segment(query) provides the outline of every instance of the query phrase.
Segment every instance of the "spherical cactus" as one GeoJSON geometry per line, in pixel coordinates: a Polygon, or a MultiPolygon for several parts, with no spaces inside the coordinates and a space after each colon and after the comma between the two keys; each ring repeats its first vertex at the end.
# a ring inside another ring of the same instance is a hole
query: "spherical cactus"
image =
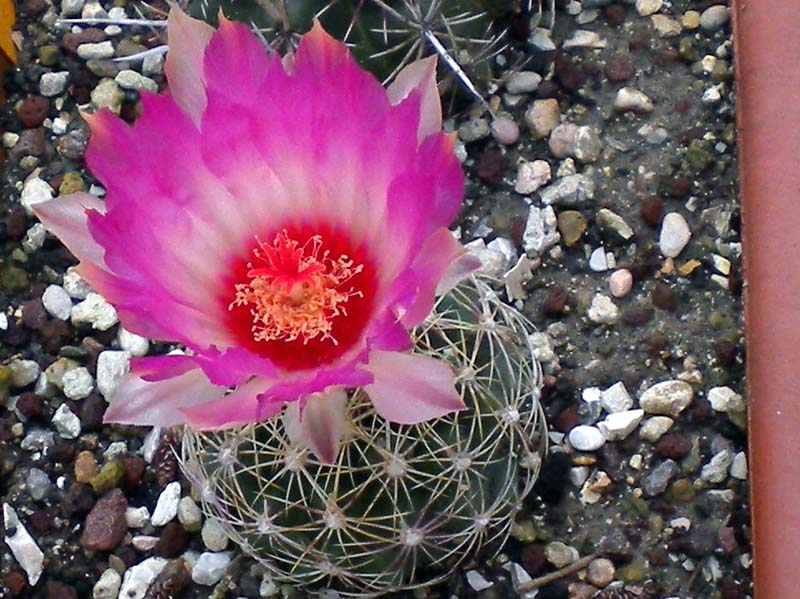
{"type": "Polygon", "coordinates": [[[527,341],[533,326],[519,313],[501,302],[485,281],[472,277],[439,299],[431,315],[415,332],[416,352],[449,360],[468,409],[414,426],[390,424],[378,416],[362,392],[353,393],[348,404],[348,431],[333,465],[319,463],[307,449],[295,446],[288,440],[280,417],[239,429],[202,433],[185,430],[182,457],[183,470],[199,492],[207,516],[217,518],[235,542],[272,572],[277,579],[302,587],[332,587],[347,595],[369,595],[432,583],[487,544],[499,548],[522,501],[535,482],[546,439],[539,401],[541,373],[527,341]]]}

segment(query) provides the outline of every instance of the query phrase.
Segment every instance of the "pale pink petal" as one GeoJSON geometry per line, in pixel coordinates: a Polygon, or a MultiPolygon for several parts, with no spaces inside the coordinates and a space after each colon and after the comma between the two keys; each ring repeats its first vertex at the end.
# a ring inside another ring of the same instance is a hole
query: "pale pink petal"
{"type": "Polygon", "coordinates": [[[329,367],[306,371],[299,375],[286,375],[283,379],[269,387],[263,394],[262,401],[268,403],[281,402],[296,402],[313,393],[322,391],[327,388],[336,385],[347,387],[357,387],[365,385],[373,381],[371,374],[358,366],[366,360],[360,356],[355,359],[329,367]]]}
{"type": "Polygon", "coordinates": [[[436,288],[435,294],[438,296],[444,295],[453,289],[458,283],[477,270],[483,265],[480,259],[475,256],[468,253],[464,253],[451,262],[436,288]]]}
{"type": "Polygon", "coordinates": [[[214,31],[212,27],[203,21],[189,17],[179,8],[173,5],[168,17],[168,43],[169,49],[164,66],[164,71],[168,79],[170,91],[176,103],[190,118],[194,124],[198,127],[206,104],[204,85],[203,60],[205,49],[214,31]]]}
{"type": "Polygon", "coordinates": [[[319,393],[312,394],[306,398],[304,407],[298,402],[288,404],[284,413],[284,424],[287,435],[292,442],[310,449],[321,462],[330,464],[335,461],[341,440],[346,430],[346,415],[347,393],[342,387],[333,387],[319,393]]]}
{"type": "Polygon", "coordinates": [[[171,354],[159,356],[151,356],[139,358],[133,358],[130,362],[130,373],[135,376],[149,382],[156,382],[175,377],[198,368],[197,362],[194,357],[182,354],[171,354]]]}
{"type": "Polygon", "coordinates": [[[254,378],[238,387],[233,391],[219,398],[203,403],[194,403],[180,408],[180,412],[185,418],[186,423],[199,430],[227,428],[244,424],[257,422],[271,417],[280,412],[282,405],[277,402],[266,406],[259,399],[259,395],[270,386],[271,381],[258,377],[254,378]]]}
{"type": "Polygon", "coordinates": [[[104,422],[137,425],[160,426],[171,426],[185,423],[186,419],[180,410],[196,404],[202,404],[220,398],[225,392],[225,388],[211,384],[201,369],[195,369],[174,377],[155,382],[148,382],[133,374],[128,374],[123,380],[110,402],[104,417],[104,422]]]}
{"type": "Polygon", "coordinates": [[[387,94],[393,106],[400,103],[411,93],[417,90],[421,95],[420,120],[418,131],[419,142],[428,136],[441,130],[442,126],[442,115],[441,102],[436,82],[437,57],[435,55],[411,63],[402,69],[387,89],[387,94]]]}
{"type": "Polygon", "coordinates": [[[91,210],[101,213],[105,213],[105,205],[103,201],[91,194],[79,192],[33,205],[32,209],[47,230],[54,234],[79,260],[89,262],[105,270],[104,249],[94,240],[89,231],[87,223],[87,211],[91,210]]]}
{"type": "Polygon", "coordinates": [[[389,352],[373,350],[370,354],[368,364],[363,367],[374,375],[374,383],[364,386],[378,414],[390,422],[402,424],[415,424],[465,409],[465,405],[455,387],[452,370],[448,364],[435,358],[407,353],[389,352]]]}

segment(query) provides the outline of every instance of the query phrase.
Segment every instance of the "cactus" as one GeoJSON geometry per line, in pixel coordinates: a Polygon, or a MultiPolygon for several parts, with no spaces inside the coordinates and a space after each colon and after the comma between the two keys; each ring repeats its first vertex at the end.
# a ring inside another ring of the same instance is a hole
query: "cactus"
{"type": "Polygon", "coordinates": [[[428,584],[444,577],[463,560],[489,544],[499,548],[522,501],[535,482],[546,440],[539,401],[541,373],[527,340],[534,327],[520,314],[500,301],[483,279],[470,278],[439,299],[430,317],[415,332],[416,352],[450,361],[468,410],[413,426],[389,424],[377,415],[362,391],[353,392],[348,405],[348,433],[333,465],[319,463],[307,449],[290,444],[279,417],[235,430],[200,432],[185,429],[181,467],[200,495],[206,515],[218,519],[233,540],[281,580],[302,587],[326,586],[349,596],[370,595],[428,584]]]}

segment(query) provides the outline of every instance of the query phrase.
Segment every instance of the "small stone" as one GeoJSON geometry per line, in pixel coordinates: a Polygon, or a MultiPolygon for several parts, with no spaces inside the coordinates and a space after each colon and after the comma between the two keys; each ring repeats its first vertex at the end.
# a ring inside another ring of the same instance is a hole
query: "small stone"
{"type": "Polygon", "coordinates": [[[22,101],[17,109],[17,113],[24,128],[32,128],[39,127],[46,119],[50,110],[50,101],[46,98],[42,96],[29,96],[22,101]]]}
{"type": "Polygon", "coordinates": [[[80,44],[77,48],[77,53],[79,57],[85,60],[93,60],[110,58],[114,56],[114,48],[111,41],[102,41],[104,42],[80,44]]]}
{"type": "Polygon", "coordinates": [[[85,0],[62,0],[61,5],[61,11],[62,17],[69,17],[79,15],[84,5],[85,0]]]}
{"type": "Polygon", "coordinates": [[[716,5],[710,7],[703,11],[699,18],[699,23],[700,27],[707,31],[713,32],[727,24],[730,19],[730,9],[726,6],[716,5]]]}
{"type": "Polygon", "coordinates": [[[118,323],[118,317],[116,311],[113,306],[106,301],[102,296],[96,293],[89,293],[85,300],[75,305],[71,312],[71,321],[73,325],[86,324],[90,324],[93,329],[104,331],[109,329],[118,323]]]}
{"type": "Polygon", "coordinates": [[[642,489],[645,496],[650,497],[656,496],[662,494],[666,489],[669,482],[679,471],[678,465],[672,460],[668,459],[652,469],[642,482],[642,489]]]}
{"type": "Polygon", "coordinates": [[[143,357],[149,352],[149,340],[146,338],[135,334],[128,331],[122,327],[119,327],[117,335],[117,340],[122,350],[127,351],[132,357],[143,357]]]}
{"type": "Polygon", "coordinates": [[[11,376],[11,388],[22,388],[32,384],[36,381],[39,376],[41,370],[37,362],[30,360],[15,359],[8,364],[11,376]]]}
{"type": "Polygon", "coordinates": [[[633,283],[633,277],[631,272],[626,269],[619,269],[621,270],[614,271],[609,278],[609,289],[612,296],[616,298],[621,298],[626,296],[631,291],[633,283]]]}
{"type": "Polygon", "coordinates": [[[662,5],[662,0],[636,0],[636,9],[640,16],[648,16],[652,15],[656,13],[661,9],[662,5]]]}
{"type": "Polygon", "coordinates": [[[673,419],[665,416],[653,416],[645,421],[640,428],[640,437],[651,443],[655,443],[671,428],[674,423],[673,419]]]}
{"type": "Polygon", "coordinates": [[[67,371],[62,378],[62,387],[65,396],[70,399],[77,400],[86,398],[92,391],[94,387],[94,380],[89,371],[84,366],[67,371]]]}
{"type": "Polygon", "coordinates": [[[109,400],[115,392],[120,382],[129,371],[129,364],[130,354],[125,351],[110,351],[102,351],[98,357],[96,375],[96,383],[98,390],[106,400],[109,400]]]}
{"type": "Polygon", "coordinates": [[[49,72],[43,73],[40,79],[39,88],[41,95],[47,97],[52,97],[57,96],[65,91],[69,77],[69,71],[60,71],[58,72],[49,72]]]}
{"type": "Polygon", "coordinates": [[[573,210],[566,210],[559,213],[557,219],[557,226],[564,244],[568,247],[572,247],[579,242],[587,228],[588,224],[588,220],[581,212],[573,210]]]}
{"type": "Polygon", "coordinates": [[[557,229],[557,220],[554,209],[550,206],[542,208],[531,205],[523,234],[523,246],[526,252],[530,252],[536,255],[541,255],[559,242],[560,235],[557,229]]]}
{"type": "Polygon", "coordinates": [[[81,429],[81,424],[80,420],[69,408],[66,404],[61,404],[55,413],[52,419],[52,423],[55,427],[61,437],[67,439],[75,439],[80,435],[81,429]]]}
{"type": "Polygon", "coordinates": [[[640,206],[640,218],[648,225],[654,227],[658,225],[662,220],[664,205],[663,199],[659,195],[655,194],[645,198],[640,206]]]}
{"type": "Polygon", "coordinates": [[[128,69],[124,69],[117,74],[114,79],[120,88],[134,90],[138,91],[142,89],[153,92],[158,92],[158,86],[155,81],[138,73],[135,71],[128,69]]]}
{"type": "Polygon", "coordinates": [[[81,17],[84,19],[98,19],[109,18],[108,12],[103,7],[100,2],[91,1],[85,3],[81,11],[81,17]]]}
{"type": "Polygon", "coordinates": [[[574,157],[585,163],[592,163],[597,161],[600,157],[603,145],[601,140],[597,132],[593,127],[585,126],[577,127],[575,138],[574,157]]]}
{"type": "Polygon", "coordinates": [[[536,27],[529,37],[529,42],[540,51],[545,52],[551,52],[557,49],[552,39],[550,30],[543,27],[536,27]]]}
{"type": "Polygon", "coordinates": [[[556,99],[550,98],[551,99],[535,100],[528,110],[525,112],[524,119],[534,139],[541,139],[547,137],[556,126],[560,123],[561,113],[558,101],[556,99]]]}
{"type": "Polygon", "coordinates": [[[62,282],[64,290],[69,294],[71,298],[80,300],[85,299],[92,291],[90,285],[75,272],[74,268],[69,268],[63,277],[62,282]]]}
{"type": "Polygon", "coordinates": [[[216,552],[222,551],[228,546],[228,536],[225,530],[216,518],[207,518],[203,524],[201,532],[202,540],[208,550],[216,552]]]}
{"type": "Polygon", "coordinates": [[[51,483],[47,474],[39,468],[32,468],[29,470],[25,481],[26,489],[31,497],[32,498],[37,501],[44,499],[51,487],[51,483]]]}
{"type": "Polygon", "coordinates": [[[549,563],[558,568],[563,568],[577,561],[580,557],[578,550],[561,542],[556,541],[546,544],[544,551],[545,557],[549,563]]]}
{"type": "Polygon", "coordinates": [[[711,388],[707,394],[707,398],[711,406],[715,411],[728,413],[735,412],[744,412],[746,408],[744,400],[742,396],[729,387],[722,386],[711,388]]]}
{"type": "Polygon", "coordinates": [[[231,555],[227,552],[217,553],[205,552],[201,554],[192,568],[191,576],[193,581],[198,584],[209,586],[216,584],[222,577],[225,573],[231,560],[231,555]]]}
{"type": "Polygon", "coordinates": [[[97,462],[92,452],[84,450],[77,455],[74,466],[74,475],[76,480],[80,483],[88,485],[97,474],[97,462]]]}
{"type": "Polygon", "coordinates": [[[490,134],[490,127],[488,122],[485,118],[477,117],[470,117],[467,121],[460,126],[458,131],[460,139],[466,143],[470,143],[488,137],[490,134]]]}
{"type": "Polygon", "coordinates": [[[727,477],[735,455],[729,450],[726,449],[714,455],[708,464],[704,465],[701,471],[701,478],[709,483],[716,484],[722,483],[727,477]]]}
{"type": "Polygon", "coordinates": [[[519,128],[513,120],[507,117],[496,117],[491,124],[491,130],[493,138],[499,143],[505,145],[510,145],[515,143],[518,141],[520,134],[519,128]]]}
{"type": "Polygon", "coordinates": [[[191,537],[189,533],[176,521],[171,521],[162,529],[160,537],[157,539],[158,553],[164,557],[171,558],[175,558],[179,556],[186,550],[190,543],[191,537]]]}
{"type": "Polygon", "coordinates": [[[572,447],[580,451],[594,451],[602,447],[605,443],[606,439],[602,432],[597,427],[584,425],[580,425],[573,428],[569,434],[569,441],[572,447]]]}
{"type": "Polygon", "coordinates": [[[168,560],[158,557],[151,557],[131,567],[125,572],[118,597],[122,599],[144,599],[145,595],[152,584],[167,564],[168,560]]]}
{"type": "Polygon", "coordinates": [[[609,414],[603,421],[599,422],[597,426],[606,439],[610,441],[615,441],[624,439],[638,427],[644,416],[644,411],[639,409],[613,413],[609,414]]]}
{"type": "Polygon", "coordinates": [[[688,224],[685,219],[680,213],[673,212],[666,214],[662,222],[662,226],[659,239],[659,248],[662,254],[666,257],[675,258],[681,253],[688,243],[691,238],[691,231],[688,224]]]}
{"type": "Polygon", "coordinates": [[[634,231],[621,216],[606,208],[602,208],[597,213],[595,218],[597,226],[610,242],[624,242],[630,240],[634,235],[634,231]]]}
{"type": "Polygon", "coordinates": [[[678,306],[679,298],[673,289],[667,284],[663,282],[658,282],[654,287],[651,295],[653,305],[663,310],[670,311],[675,311],[678,306]]]}
{"type": "Polygon", "coordinates": [[[119,461],[113,460],[104,464],[97,475],[90,481],[96,495],[102,495],[114,488],[119,484],[122,479],[124,472],[124,467],[119,461]]]}
{"type": "Polygon", "coordinates": [[[594,272],[604,272],[609,270],[610,266],[605,248],[601,246],[602,247],[597,248],[591,253],[588,264],[590,269],[594,272]]]}
{"type": "Polygon", "coordinates": [[[23,450],[30,451],[43,451],[54,445],[55,441],[53,432],[36,429],[31,429],[21,441],[20,446],[23,450]]]}
{"type": "Polygon", "coordinates": [[[37,177],[31,177],[24,184],[22,192],[20,196],[20,202],[25,209],[28,215],[33,215],[32,208],[33,205],[53,199],[53,190],[48,183],[37,177]]]}
{"type": "Polygon", "coordinates": [[[93,587],[93,599],[117,599],[119,590],[122,582],[122,576],[115,570],[109,567],[103,573],[93,587]]]}
{"type": "Polygon", "coordinates": [[[64,174],[63,179],[59,187],[59,195],[66,195],[84,190],[84,182],[79,172],[73,171],[64,174]]]}
{"type": "Polygon", "coordinates": [[[614,580],[615,572],[615,568],[613,562],[606,558],[598,558],[591,561],[587,569],[587,580],[592,584],[601,588],[605,587],[614,580]]]}
{"type": "Polygon", "coordinates": [[[185,496],[179,502],[177,516],[179,521],[188,532],[196,532],[201,530],[202,522],[202,512],[194,500],[190,496],[185,496]]]}
{"type": "Polygon", "coordinates": [[[660,36],[666,38],[680,35],[682,28],[679,22],[665,15],[659,14],[655,14],[650,17],[654,28],[660,36]]]}
{"type": "Polygon", "coordinates": [[[125,94],[119,87],[115,80],[110,78],[103,78],[91,92],[91,101],[97,109],[108,108],[118,115],[122,104],[125,98],[125,94]]]}
{"type": "Polygon", "coordinates": [[[690,439],[684,435],[676,433],[676,434],[669,433],[662,436],[655,445],[655,450],[659,455],[673,459],[679,459],[684,457],[690,453],[692,448],[692,443],[690,439]]]}
{"type": "Polygon", "coordinates": [[[550,134],[548,144],[553,155],[559,158],[564,158],[574,156],[575,152],[575,141],[578,129],[578,126],[572,123],[562,123],[553,128],[550,134]]]}
{"type": "Polygon", "coordinates": [[[629,111],[639,113],[645,113],[652,112],[654,108],[652,100],[645,94],[639,90],[632,87],[622,87],[616,94],[613,105],[614,109],[622,112],[629,111]]]}
{"type": "Polygon", "coordinates": [[[690,10],[685,12],[682,18],[681,23],[684,28],[688,30],[692,30],[697,29],[700,25],[700,13],[694,10],[690,10]]]}
{"type": "Polygon", "coordinates": [[[137,508],[128,507],[126,511],[126,522],[129,529],[140,529],[147,525],[150,521],[150,514],[148,509],[145,505],[137,508]]]}
{"type": "Polygon", "coordinates": [[[620,381],[600,393],[600,405],[609,413],[614,413],[623,412],[631,409],[633,405],[633,400],[627,390],[623,382],[620,381]]]}
{"type": "Polygon", "coordinates": [[[487,589],[493,586],[493,582],[487,580],[481,573],[476,570],[469,570],[466,575],[467,582],[474,591],[479,592],[487,589]]]}
{"type": "Polygon", "coordinates": [[[604,70],[606,77],[612,82],[618,82],[627,81],[635,75],[636,71],[635,65],[633,59],[627,54],[618,53],[612,55],[607,59],[604,70]]]}
{"type": "Polygon", "coordinates": [[[509,93],[516,94],[530,93],[536,91],[542,79],[541,75],[532,71],[518,71],[513,73],[508,79],[506,83],[506,88],[509,93]]]}
{"type": "Polygon", "coordinates": [[[607,47],[608,43],[605,39],[596,32],[582,29],[579,29],[574,31],[571,37],[563,42],[563,49],[580,48],[601,49],[607,47]]]}
{"type": "Polygon", "coordinates": [[[163,53],[156,55],[148,55],[143,59],[142,68],[142,73],[147,76],[152,75],[159,75],[163,73],[164,57],[163,53]]]}
{"type": "Polygon", "coordinates": [[[60,285],[49,285],[42,295],[42,302],[46,311],[55,318],[62,320],[67,320],[70,316],[72,308],[72,301],[68,293],[60,285]]]}
{"type": "Polygon", "coordinates": [[[695,496],[695,491],[690,480],[683,478],[675,481],[669,488],[667,495],[670,500],[677,503],[686,503],[692,500],[695,496]]]}
{"type": "Polygon", "coordinates": [[[525,195],[533,193],[550,181],[551,175],[551,171],[549,163],[543,160],[537,160],[532,162],[522,162],[519,166],[515,186],[515,191],[520,194],[525,195]]]}
{"type": "Polygon", "coordinates": [[[647,389],[639,399],[640,406],[648,413],[676,417],[692,402],[694,392],[691,385],[683,381],[677,380],[668,380],[656,384],[647,389]]]}
{"type": "Polygon", "coordinates": [[[83,533],[80,540],[81,545],[86,549],[97,551],[112,551],[123,539],[127,531],[127,525],[125,517],[127,502],[123,492],[118,489],[114,489],[99,499],[86,518],[83,533]]]}
{"type": "Polygon", "coordinates": [[[617,322],[619,318],[619,309],[609,297],[603,294],[598,293],[593,298],[587,313],[589,320],[597,324],[604,324],[611,325],[617,322]]]}
{"type": "Polygon", "coordinates": [[[44,557],[43,553],[20,520],[14,508],[9,503],[3,503],[3,510],[5,535],[4,540],[19,565],[26,574],[30,586],[35,586],[38,582],[43,570],[44,557]]]}
{"type": "Polygon", "coordinates": [[[567,176],[557,180],[540,192],[540,196],[544,205],[573,206],[585,203],[594,198],[595,187],[594,182],[590,177],[582,174],[576,174],[567,176]]]}
{"type": "Polygon", "coordinates": [[[730,468],[730,473],[731,477],[741,480],[747,480],[747,475],[748,471],[746,454],[743,452],[738,452],[733,459],[730,468]]]}
{"type": "Polygon", "coordinates": [[[176,481],[168,484],[161,493],[159,497],[151,518],[151,523],[157,527],[162,526],[173,519],[177,514],[178,507],[181,492],[180,483],[176,481]]]}

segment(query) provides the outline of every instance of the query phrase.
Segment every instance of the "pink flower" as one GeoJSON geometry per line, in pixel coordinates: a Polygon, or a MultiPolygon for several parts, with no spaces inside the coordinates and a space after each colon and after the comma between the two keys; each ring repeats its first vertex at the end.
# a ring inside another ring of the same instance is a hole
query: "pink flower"
{"type": "Polygon", "coordinates": [[[186,423],[198,428],[215,428],[260,421],[278,414],[288,402],[285,418],[290,435],[302,440],[323,460],[333,460],[343,428],[345,388],[364,387],[379,414],[393,423],[416,423],[464,408],[447,363],[411,353],[410,330],[428,315],[436,294],[474,267],[447,228],[459,212],[464,178],[453,152],[453,137],[443,133],[433,58],[408,65],[387,90],[358,66],[345,47],[317,25],[304,36],[295,55],[271,55],[247,28],[221,17],[218,31],[173,9],[169,18],[169,53],[165,67],[172,95],[142,93],[143,114],[131,128],[107,110],[87,117],[93,134],[86,154],[87,165],[108,190],[105,202],[82,192],[34,206],[39,219],[80,259],[79,272],[116,307],[124,327],[143,336],[183,343],[191,353],[136,359],[105,414],[108,422],[167,426],[186,423]]]}

